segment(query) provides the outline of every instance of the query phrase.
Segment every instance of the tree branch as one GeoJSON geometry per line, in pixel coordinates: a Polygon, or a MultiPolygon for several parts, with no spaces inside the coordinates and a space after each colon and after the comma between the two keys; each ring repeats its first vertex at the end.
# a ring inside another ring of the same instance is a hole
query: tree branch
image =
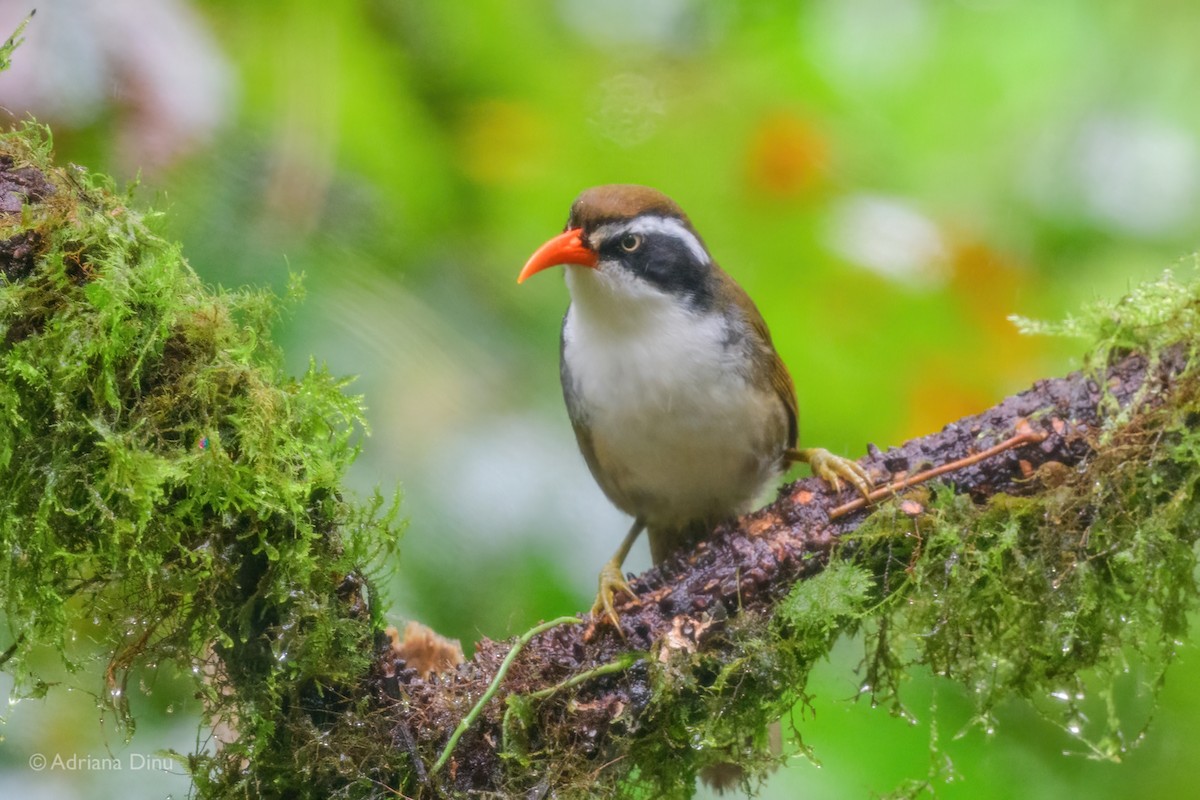
{"type": "MultiPolygon", "coordinates": [[[[895,492],[903,513],[914,518],[926,510],[924,497],[903,499],[906,487],[945,471],[939,466],[961,461],[946,476],[949,489],[981,504],[1000,494],[1029,497],[1053,487],[1061,470],[1079,470],[1096,455],[1099,432],[1134,414],[1143,414],[1165,402],[1189,362],[1184,349],[1176,346],[1155,360],[1134,352],[1114,362],[1101,382],[1082,372],[1044,381],[980,414],[947,425],[943,430],[883,452],[872,446],[862,463],[881,487],[871,497],[880,504],[867,508],[860,500],[842,504],[819,480],[805,479],[784,487],[772,505],[721,528],[690,552],[683,552],[631,581],[640,600],[620,608],[624,639],[607,627],[557,628],[531,641],[502,688],[512,702],[619,659],[627,652],[644,654],[643,665],[607,676],[539,720],[541,725],[570,724],[573,747],[599,771],[623,754],[613,749],[613,741],[644,730],[644,715],[657,688],[650,666],[667,661],[672,652],[715,652],[717,660],[731,652],[727,630],[740,617],[767,617],[796,584],[825,570],[834,551],[852,558],[860,547],[850,536],[887,503],[885,497],[895,492]]],[[[506,653],[506,645],[483,640],[474,659],[454,672],[424,680],[404,672],[403,663],[386,664],[383,690],[400,701],[393,713],[394,725],[412,745],[412,758],[423,758],[452,731],[466,699],[479,696],[506,653]]],[[[414,787],[419,793],[512,791],[513,775],[505,767],[504,702],[494,701],[452,754],[446,783],[414,787]]],[[[566,754],[547,750],[539,758],[543,789],[555,789],[553,762],[566,754]]],[[[546,742],[553,738],[542,729],[529,734],[546,742]]],[[[892,589],[877,573],[883,595],[892,589]]]]}

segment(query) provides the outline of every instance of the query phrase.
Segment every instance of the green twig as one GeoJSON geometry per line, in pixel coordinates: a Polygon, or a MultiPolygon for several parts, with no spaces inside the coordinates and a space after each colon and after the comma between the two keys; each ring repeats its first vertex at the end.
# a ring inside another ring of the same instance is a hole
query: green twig
{"type": "Polygon", "coordinates": [[[11,65],[11,59],[13,51],[24,41],[22,35],[26,27],[36,12],[35,8],[19,25],[13,33],[0,47],[0,71],[7,70],[11,65]]]}
{"type": "Polygon", "coordinates": [[[2,655],[0,655],[0,667],[3,667],[15,654],[20,646],[25,640],[25,634],[21,633],[16,639],[10,647],[6,649],[2,655]]]}
{"type": "Polygon", "coordinates": [[[555,627],[568,624],[579,624],[583,620],[573,616],[564,616],[538,625],[523,634],[508,653],[486,691],[454,730],[441,754],[429,773],[431,777],[437,773],[448,760],[460,737],[474,722],[481,713],[483,708],[494,696],[516,656],[534,637],[555,627]]]}
{"type": "Polygon", "coordinates": [[[559,691],[571,688],[591,679],[602,675],[618,673],[628,669],[644,657],[644,654],[630,652],[623,654],[613,661],[571,676],[555,685],[535,691],[523,696],[515,696],[511,695],[502,720],[503,748],[506,752],[510,749],[509,736],[511,729],[511,717],[518,708],[528,709],[527,701],[546,698],[559,691]]]}
{"type": "Polygon", "coordinates": [[[644,656],[639,653],[632,652],[623,654],[615,660],[586,671],[574,675],[553,686],[538,690],[526,696],[530,699],[543,699],[561,690],[571,688],[595,677],[621,672],[629,668],[644,656]]]}

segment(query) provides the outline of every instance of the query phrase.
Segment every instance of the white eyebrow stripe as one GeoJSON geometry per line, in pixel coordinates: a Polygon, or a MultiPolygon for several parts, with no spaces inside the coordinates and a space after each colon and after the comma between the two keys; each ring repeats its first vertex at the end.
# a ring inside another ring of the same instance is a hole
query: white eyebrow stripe
{"type": "Polygon", "coordinates": [[[699,263],[708,264],[712,259],[697,237],[678,218],[646,215],[638,217],[627,223],[612,223],[602,226],[593,233],[593,237],[603,240],[615,234],[627,232],[645,235],[662,234],[676,238],[683,243],[699,263]]]}

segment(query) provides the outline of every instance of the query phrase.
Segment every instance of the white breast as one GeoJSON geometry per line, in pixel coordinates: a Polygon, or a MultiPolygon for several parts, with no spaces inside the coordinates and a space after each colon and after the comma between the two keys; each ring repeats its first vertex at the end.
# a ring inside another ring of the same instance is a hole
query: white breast
{"type": "Polygon", "coordinates": [[[608,497],[627,514],[645,517],[651,526],[677,526],[693,520],[714,520],[745,511],[778,473],[787,429],[784,408],[772,391],[753,387],[746,378],[746,359],[729,327],[742,324],[712,312],[698,312],[656,290],[649,290],[632,301],[625,291],[615,297],[596,275],[567,273],[574,300],[563,327],[564,382],[572,418],[587,425],[594,451],[593,473],[608,497]]]}

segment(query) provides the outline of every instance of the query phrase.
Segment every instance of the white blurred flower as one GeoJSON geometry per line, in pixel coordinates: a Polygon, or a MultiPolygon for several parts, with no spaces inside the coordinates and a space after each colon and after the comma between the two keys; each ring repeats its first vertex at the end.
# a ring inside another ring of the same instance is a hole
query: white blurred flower
{"type": "Polygon", "coordinates": [[[640,0],[560,0],[561,15],[564,22],[582,37],[598,44],[627,46],[634,45],[668,47],[685,43],[696,34],[703,10],[695,0],[657,0],[651,3],[640,0]]]}
{"type": "Polygon", "coordinates": [[[1168,235],[1195,224],[1200,207],[1200,149],[1193,134],[1166,121],[1131,114],[1099,113],[1042,130],[1030,143],[1021,179],[1021,191],[1045,214],[1068,217],[1081,216],[1091,222],[1116,229],[1123,234],[1148,237],[1168,235]]]}
{"type": "Polygon", "coordinates": [[[805,46],[830,79],[837,82],[894,84],[912,76],[931,48],[930,41],[936,32],[928,2],[924,0],[821,0],[811,5],[810,18],[804,20],[802,30],[808,33],[805,46]]]}
{"type": "Polygon", "coordinates": [[[41,121],[68,128],[88,125],[109,112],[116,114],[116,157],[128,172],[159,170],[210,138],[232,107],[233,73],[199,15],[183,0],[46,0],[40,3],[0,3],[0,37],[9,35],[35,4],[38,10],[23,34],[25,41],[14,54],[11,70],[0,76],[0,104],[18,119],[31,114],[41,121]]]}
{"type": "Polygon", "coordinates": [[[834,204],[826,230],[826,243],[831,250],[848,261],[897,281],[924,287],[939,286],[948,276],[948,249],[943,236],[936,224],[908,203],[900,199],[875,195],[852,195],[834,204]]]}
{"type": "Polygon", "coordinates": [[[1200,153],[1195,139],[1185,131],[1158,120],[1128,117],[1100,117],[1085,124],[1079,135],[1076,169],[1084,206],[1094,218],[1132,234],[1151,235],[1166,233],[1195,218],[1200,197],[1200,153]]]}

